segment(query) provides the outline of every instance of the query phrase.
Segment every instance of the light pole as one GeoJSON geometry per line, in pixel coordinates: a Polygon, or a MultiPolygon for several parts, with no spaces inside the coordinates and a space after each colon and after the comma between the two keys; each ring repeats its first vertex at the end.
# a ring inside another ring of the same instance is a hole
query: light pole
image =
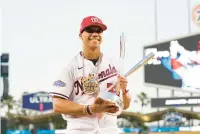
{"type": "Polygon", "coordinates": [[[1,81],[3,80],[3,86],[1,86],[1,88],[3,87],[3,89],[1,89],[3,92],[1,98],[1,100],[6,99],[8,97],[9,87],[9,78],[8,80],[9,76],[9,63],[8,65],[9,61],[9,54],[7,53],[3,53],[1,54],[0,71],[2,80],[1,81]]]}

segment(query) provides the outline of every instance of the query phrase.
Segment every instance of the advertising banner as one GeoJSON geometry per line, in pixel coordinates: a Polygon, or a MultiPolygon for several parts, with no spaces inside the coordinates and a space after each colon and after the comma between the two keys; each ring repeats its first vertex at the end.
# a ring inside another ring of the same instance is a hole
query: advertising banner
{"type": "Polygon", "coordinates": [[[155,52],[156,56],[151,60],[144,66],[144,81],[145,85],[157,87],[161,87],[170,89],[186,91],[200,93],[200,33],[192,35],[191,35],[179,38],[177,38],[162,42],[154,44],[149,45],[144,47],[144,55],[146,55],[150,53],[151,52],[155,52]]]}
{"type": "Polygon", "coordinates": [[[196,106],[200,106],[200,97],[178,97],[174,98],[152,98],[151,101],[151,107],[154,108],[169,107],[187,107],[196,106]]]}
{"type": "Polygon", "coordinates": [[[35,92],[37,93],[27,94],[22,97],[22,108],[31,110],[42,111],[52,110],[53,109],[52,102],[51,96],[50,98],[47,92],[35,92]]]}

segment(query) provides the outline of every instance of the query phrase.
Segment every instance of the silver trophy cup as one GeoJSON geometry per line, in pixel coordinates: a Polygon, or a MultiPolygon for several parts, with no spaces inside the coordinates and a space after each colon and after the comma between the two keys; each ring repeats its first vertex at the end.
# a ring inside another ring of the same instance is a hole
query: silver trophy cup
{"type": "Polygon", "coordinates": [[[116,106],[120,109],[115,113],[110,113],[106,112],[106,114],[113,115],[113,116],[117,116],[121,114],[123,110],[123,103],[120,97],[117,95],[113,93],[106,91],[102,92],[100,92],[99,95],[99,97],[103,98],[102,99],[116,103],[116,106]]]}

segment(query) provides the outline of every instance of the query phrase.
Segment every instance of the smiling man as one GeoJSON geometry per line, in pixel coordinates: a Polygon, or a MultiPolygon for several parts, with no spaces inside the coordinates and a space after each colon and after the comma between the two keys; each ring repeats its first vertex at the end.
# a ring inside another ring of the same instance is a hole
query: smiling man
{"type": "Polygon", "coordinates": [[[117,64],[110,59],[105,57],[101,51],[100,47],[102,42],[102,36],[107,27],[98,17],[94,16],[88,16],[82,20],[80,30],[79,37],[82,41],[82,46],[83,50],[73,58],[63,71],[59,78],[54,82],[54,88],[50,94],[53,98],[53,106],[54,112],[62,114],[63,118],[67,121],[67,134],[105,134],[109,133],[114,134],[118,134],[119,132],[117,125],[117,116],[113,116],[105,113],[114,113],[118,112],[119,108],[114,102],[108,101],[103,99],[99,97],[99,92],[104,92],[114,83],[118,82],[118,86],[114,86],[121,90],[113,90],[112,88],[112,93],[120,96],[123,102],[124,106],[123,108],[126,109],[129,107],[131,99],[128,91],[126,88],[128,83],[126,79],[118,75],[118,69],[117,64]]]}

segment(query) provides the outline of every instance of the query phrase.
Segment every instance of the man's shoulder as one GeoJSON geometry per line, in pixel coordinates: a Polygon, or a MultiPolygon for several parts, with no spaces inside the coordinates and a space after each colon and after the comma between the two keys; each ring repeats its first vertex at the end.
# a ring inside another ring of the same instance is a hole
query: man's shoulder
{"type": "Polygon", "coordinates": [[[80,58],[81,58],[80,54],[75,55],[71,60],[70,59],[69,65],[77,65],[78,62],[80,62],[80,58]]]}
{"type": "Polygon", "coordinates": [[[107,62],[114,64],[118,64],[119,60],[119,59],[113,56],[109,56],[105,55],[104,57],[104,61],[107,62]]]}
{"type": "Polygon", "coordinates": [[[73,70],[77,68],[79,63],[80,63],[80,57],[81,59],[80,54],[78,54],[76,55],[69,61],[68,62],[64,67],[65,69],[69,70],[73,70]]]}

